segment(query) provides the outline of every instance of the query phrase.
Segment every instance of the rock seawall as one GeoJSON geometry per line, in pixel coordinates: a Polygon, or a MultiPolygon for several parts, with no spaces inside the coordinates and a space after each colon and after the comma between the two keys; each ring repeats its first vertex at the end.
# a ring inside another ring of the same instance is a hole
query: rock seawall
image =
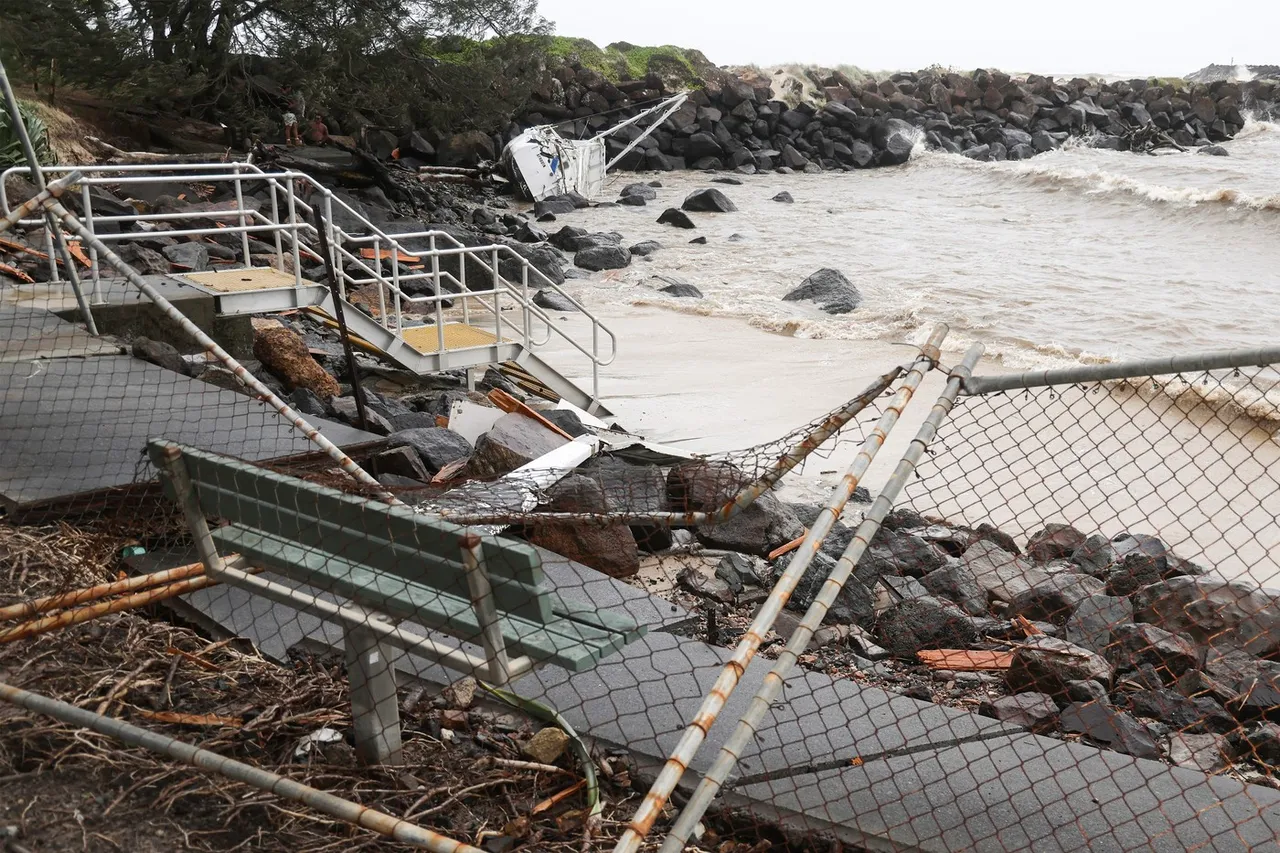
{"type": "MultiPolygon", "coordinates": [[[[1191,83],[1180,81],[1135,80],[1101,83],[1081,78],[1063,80],[1033,75],[1019,79],[998,71],[979,70],[969,74],[924,71],[857,83],[837,72],[820,79],[823,103],[778,97],[769,79],[740,77],[724,72],[691,92],[689,101],[621,160],[620,167],[631,170],[730,169],[749,173],[760,170],[807,171],[860,169],[903,163],[916,143],[986,161],[1027,158],[1063,146],[1070,138],[1086,137],[1094,147],[1144,151],[1157,147],[1203,148],[1235,137],[1251,112],[1270,115],[1280,97],[1280,84],[1274,81],[1191,83]]],[[[532,124],[559,123],[564,136],[592,136],[671,92],[659,75],[613,84],[597,71],[568,63],[550,71],[525,110],[504,132],[509,139],[532,124]]],[[[611,158],[641,134],[639,128],[627,128],[607,142],[611,158]]]]}

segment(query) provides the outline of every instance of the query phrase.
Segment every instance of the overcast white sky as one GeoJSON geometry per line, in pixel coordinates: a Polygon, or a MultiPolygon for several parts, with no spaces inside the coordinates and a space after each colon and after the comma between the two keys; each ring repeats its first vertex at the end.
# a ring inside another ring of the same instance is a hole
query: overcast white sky
{"type": "Polygon", "coordinates": [[[588,38],[602,46],[620,40],[642,45],[674,44],[700,49],[717,65],[795,63],[828,65],[851,64],[869,70],[915,70],[935,63],[967,70],[984,66],[1016,71],[1059,74],[1092,73],[1143,76],[1180,76],[1212,63],[1280,64],[1280,0],[1158,0],[1154,2],[1042,2],[966,3],[955,0],[689,0],[650,0],[637,4],[592,0],[539,0],[540,14],[554,22],[559,35],[588,38]]]}

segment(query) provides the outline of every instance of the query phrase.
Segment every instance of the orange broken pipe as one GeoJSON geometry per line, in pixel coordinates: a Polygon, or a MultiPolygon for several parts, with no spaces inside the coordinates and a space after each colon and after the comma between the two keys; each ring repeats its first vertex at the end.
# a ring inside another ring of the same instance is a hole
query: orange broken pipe
{"type": "Polygon", "coordinates": [[[360,249],[360,255],[363,259],[370,260],[376,257],[381,260],[390,259],[393,255],[393,250],[397,261],[403,263],[412,263],[417,262],[419,258],[395,250],[385,249],[375,250],[371,248],[360,249]]]}
{"type": "Polygon", "coordinates": [[[940,669],[961,672],[990,671],[1001,671],[1008,670],[1012,664],[1013,652],[1001,651],[939,649],[937,650],[923,650],[917,653],[920,660],[932,669],[940,669]]]}

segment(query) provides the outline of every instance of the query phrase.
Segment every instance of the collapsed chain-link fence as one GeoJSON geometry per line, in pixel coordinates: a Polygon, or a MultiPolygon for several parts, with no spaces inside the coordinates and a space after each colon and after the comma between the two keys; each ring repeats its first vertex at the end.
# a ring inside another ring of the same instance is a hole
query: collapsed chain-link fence
{"type": "MultiPolygon", "coordinates": [[[[227,318],[207,296],[184,303],[169,264],[138,280],[140,248],[182,259],[197,245],[238,269],[260,265],[242,232],[172,236],[183,217],[144,219],[122,210],[113,251],[56,199],[84,189],[73,173],[6,225],[26,277],[0,284],[0,699],[0,841],[14,849],[366,849],[402,843],[439,850],[1107,850],[1274,850],[1280,825],[1280,609],[1276,603],[1278,353],[1235,353],[1042,374],[972,377],[981,348],[941,368],[942,327],[911,361],[851,393],[850,402],[764,446],[703,456],[655,443],[533,394],[519,373],[459,371],[421,375],[390,367],[369,347],[355,358],[329,317],[293,310],[227,318]],[[40,209],[53,211],[74,248],[103,261],[91,335],[83,305],[58,267],[40,209]],[[785,481],[840,445],[857,452],[824,504],[786,499],[785,481]],[[894,428],[916,435],[872,497],[862,484],[894,428]],[[934,371],[948,374],[941,390],[923,384],[934,371]]],[[[291,256],[319,278],[333,254],[309,243],[291,256]]],[[[206,212],[235,230],[243,203],[206,212]]],[[[277,193],[263,180],[233,191],[277,193]]]]}

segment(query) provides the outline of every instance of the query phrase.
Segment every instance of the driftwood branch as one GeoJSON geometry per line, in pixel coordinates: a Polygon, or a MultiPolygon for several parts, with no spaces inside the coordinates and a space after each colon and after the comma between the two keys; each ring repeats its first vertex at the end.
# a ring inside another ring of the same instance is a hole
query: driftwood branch
{"type": "MultiPolygon", "coordinates": [[[[85,136],[85,141],[98,157],[101,165],[175,164],[208,162],[215,157],[210,154],[184,154],[141,152],[131,152],[121,149],[94,136],[85,136]]],[[[228,162],[231,149],[228,148],[221,157],[215,158],[220,162],[228,162]]]]}

